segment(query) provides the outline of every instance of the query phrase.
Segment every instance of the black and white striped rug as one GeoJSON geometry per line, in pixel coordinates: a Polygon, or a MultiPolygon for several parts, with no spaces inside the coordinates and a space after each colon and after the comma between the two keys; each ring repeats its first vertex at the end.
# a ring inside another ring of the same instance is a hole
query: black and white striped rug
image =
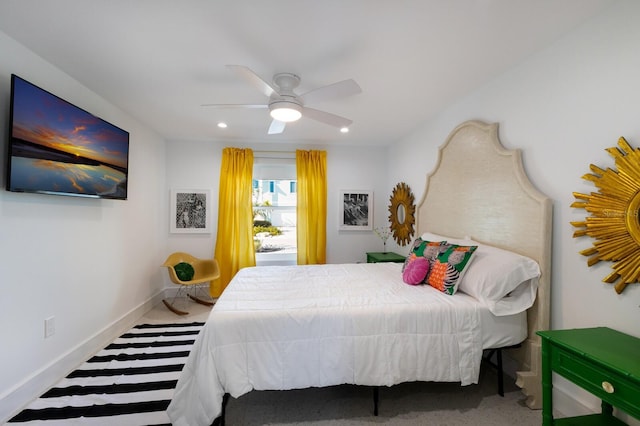
{"type": "Polygon", "coordinates": [[[193,323],[145,324],[135,326],[74,371],[8,422],[26,425],[64,426],[71,425],[170,425],[166,410],[172,397],[178,378],[197,335],[204,324],[200,322],[193,323]]]}

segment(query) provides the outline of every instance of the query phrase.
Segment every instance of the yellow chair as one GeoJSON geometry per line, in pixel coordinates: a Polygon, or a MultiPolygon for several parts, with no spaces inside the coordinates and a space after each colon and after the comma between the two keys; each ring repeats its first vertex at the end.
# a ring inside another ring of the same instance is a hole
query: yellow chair
{"type": "MultiPolygon", "coordinates": [[[[201,259],[184,252],[177,252],[169,255],[162,267],[167,267],[171,281],[180,286],[171,303],[165,299],[162,300],[166,307],[178,315],[187,315],[188,312],[177,309],[174,305],[175,299],[181,296],[183,292],[194,301],[201,304],[209,306],[213,306],[214,302],[203,299],[195,295],[189,294],[189,289],[193,289],[197,293],[201,289],[199,285],[216,280],[220,277],[219,267],[216,259],[201,259]],[[192,266],[194,271],[192,279],[183,281],[178,276],[175,266],[183,262],[192,266]]],[[[207,298],[211,299],[207,292],[207,298]]]]}

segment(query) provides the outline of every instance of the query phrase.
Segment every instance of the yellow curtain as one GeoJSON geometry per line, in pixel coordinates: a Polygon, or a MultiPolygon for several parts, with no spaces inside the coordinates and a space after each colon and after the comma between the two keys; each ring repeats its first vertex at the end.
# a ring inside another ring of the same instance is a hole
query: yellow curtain
{"type": "Polygon", "coordinates": [[[297,261],[298,265],[311,264],[326,264],[326,222],[327,208],[326,204],[327,194],[326,151],[308,151],[296,150],[297,190],[297,261]]]}
{"type": "Polygon", "coordinates": [[[255,252],[253,242],[252,174],[253,170],[253,153],[252,149],[224,148],[220,172],[217,237],[215,248],[215,257],[219,263],[220,273],[220,279],[211,283],[210,292],[213,297],[217,297],[221,294],[233,277],[242,267],[255,266],[255,252]]]}

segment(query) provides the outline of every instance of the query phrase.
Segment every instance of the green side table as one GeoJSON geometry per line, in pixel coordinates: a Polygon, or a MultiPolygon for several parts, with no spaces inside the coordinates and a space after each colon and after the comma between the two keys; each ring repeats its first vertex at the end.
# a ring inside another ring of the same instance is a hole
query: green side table
{"type": "Polygon", "coordinates": [[[367,263],[375,263],[386,262],[403,263],[406,257],[393,252],[367,252],[367,263]]]}
{"type": "Polygon", "coordinates": [[[562,425],[590,426],[603,425],[626,425],[612,415],[613,406],[640,420],[640,339],[605,327],[594,328],[541,331],[537,333],[542,339],[542,350],[543,426],[562,425]],[[553,420],[552,372],[555,372],[601,399],[602,412],[591,415],[558,419],[553,420]]]}

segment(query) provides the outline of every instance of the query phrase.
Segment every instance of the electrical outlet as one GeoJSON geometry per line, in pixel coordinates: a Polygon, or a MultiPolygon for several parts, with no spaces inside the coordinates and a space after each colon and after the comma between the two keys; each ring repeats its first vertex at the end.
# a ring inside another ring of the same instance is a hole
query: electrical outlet
{"type": "Polygon", "coordinates": [[[55,334],[55,318],[56,317],[52,316],[47,318],[44,321],[44,337],[46,338],[50,337],[55,334]]]}

